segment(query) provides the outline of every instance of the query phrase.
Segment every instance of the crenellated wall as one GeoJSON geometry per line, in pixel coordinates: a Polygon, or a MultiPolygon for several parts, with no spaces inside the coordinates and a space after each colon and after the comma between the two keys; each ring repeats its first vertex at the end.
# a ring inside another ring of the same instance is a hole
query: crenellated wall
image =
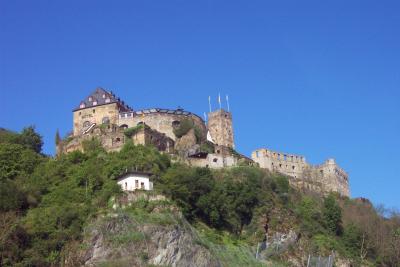
{"type": "Polygon", "coordinates": [[[350,196],[348,180],[348,175],[343,169],[339,167],[333,159],[329,159],[321,165],[313,166],[307,163],[303,156],[279,152],[273,151],[263,148],[264,149],[259,149],[252,152],[252,159],[262,168],[287,175],[293,178],[291,183],[299,187],[303,187],[307,189],[314,190],[318,187],[318,191],[325,193],[333,191],[345,196],[350,196]]]}

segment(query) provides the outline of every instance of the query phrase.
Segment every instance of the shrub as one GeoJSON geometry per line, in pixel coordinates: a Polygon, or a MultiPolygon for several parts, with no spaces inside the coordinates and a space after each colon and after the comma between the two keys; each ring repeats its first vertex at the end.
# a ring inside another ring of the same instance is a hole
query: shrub
{"type": "Polygon", "coordinates": [[[209,153],[213,153],[215,152],[215,148],[213,144],[212,143],[207,141],[207,142],[202,143],[200,146],[200,151],[203,152],[209,153]]]}
{"type": "Polygon", "coordinates": [[[194,127],[194,123],[191,119],[185,118],[180,122],[179,126],[174,129],[173,131],[176,137],[180,138],[186,134],[194,127]]]}
{"type": "Polygon", "coordinates": [[[124,130],[124,135],[129,138],[131,138],[131,137],[139,132],[144,127],[143,124],[141,124],[134,127],[131,127],[124,130]]]}

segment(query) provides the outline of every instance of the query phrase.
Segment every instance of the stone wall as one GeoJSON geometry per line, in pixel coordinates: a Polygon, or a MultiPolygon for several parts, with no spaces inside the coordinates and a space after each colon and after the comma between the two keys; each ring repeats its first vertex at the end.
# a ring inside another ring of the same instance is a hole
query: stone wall
{"type": "Polygon", "coordinates": [[[119,119],[118,124],[123,127],[133,127],[143,122],[150,127],[155,130],[164,134],[175,141],[177,139],[173,131],[174,129],[174,124],[179,124],[179,122],[183,120],[188,118],[193,120],[195,126],[200,130],[203,137],[206,138],[207,130],[204,121],[199,117],[191,113],[186,114],[179,114],[163,112],[159,112],[159,109],[150,109],[148,113],[137,113],[139,112],[122,113],[119,115],[119,119]]]}
{"type": "Polygon", "coordinates": [[[174,151],[174,140],[168,137],[164,134],[156,131],[148,127],[144,127],[132,136],[130,138],[124,135],[124,130],[116,125],[100,125],[102,126],[95,125],[88,133],[75,136],[71,136],[59,143],[56,148],[57,155],[65,153],[69,153],[76,150],[83,151],[83,141],[95,138],[99,140],[106,151],[119,151],[126,142],[130,139],[137,145],[139,144],[144,145],[154,145],[160,152],[173,153],[174,151]]]}
{"type": "Polygon", "coordinates": [[[64,140],[59,143],[56,148],[58,155],[78,150],[83,152],[83,142],[95,138],[99,140],[106,151],[116,151],[120,150],[126,141],[126,137],[120,129],[115,125],[105,125],[103,126],[96,126],[91,129],[87,134],[83,134],[75,136],[71,136],[64,140]]]}
{"type": "Polygon", "coordinates": [[[145,127],[144,127],[131,137],[134,143],[135,144],[148,145],[152,145],[157,148],[160,152],[173,153],[174,153],[174,144],[175,146],[174,140],[170,138],[163,133],[161,133],[147,126],[145,127]]]}
{"type": "Polygon", "coordinates": [[[233,130],[232,121],[232,114],[229,112],[222,109],[216,111],[208,113],[208,122],[207,126],[211,136],[215,144],[228,147],[233,148],[235,147],[234,142],[233,130]]]}
{"type": "Polygon", "coordinates": [[[267,149],[258,149],[252,153],[252,159],[262,168],[281,173],[293,178],[290,182],[300,188],[308,189],[325,193],[333,191],[345,196],[350,196],[348,180],[348,175],[343,169],[339,167],[333,159],[329,159],[321,165],[313,166],[307,163],[303,156],[296,155],[272,151],[267,149]]]}
{"type": "Polygon", "coordinates": [[[73,112],[73,136],[77,136],[82,134],[84,130],[88,128],[88,126],[93,124],[100,125],[103,123],[103,120],[108,120],[110,124],[117,124],[119,112],[118,106],[117,102],[109,104],[98,106],[82,109],[77,110],[73,112]]]}

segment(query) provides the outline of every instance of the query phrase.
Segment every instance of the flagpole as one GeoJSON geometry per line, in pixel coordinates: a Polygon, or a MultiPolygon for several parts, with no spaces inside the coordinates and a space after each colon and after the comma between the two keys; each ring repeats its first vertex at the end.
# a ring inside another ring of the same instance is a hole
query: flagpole
{"type": "Polygon", "coordinates": [[[226,95],[226,99],[227,103],[228,112],[230,112],[229,99],[228,95],[226,95]]]}
{"type": "Polygon", "coordinates": [[[220,110],[222,109],[221,102],[220,94],[219,92],[218,99],[220,110]]]}
{"type": "Polygon", "coordinates": [[[209,111],[211,114],[211,100],[209,95],[208,99],[209,103],[209,111]]]}

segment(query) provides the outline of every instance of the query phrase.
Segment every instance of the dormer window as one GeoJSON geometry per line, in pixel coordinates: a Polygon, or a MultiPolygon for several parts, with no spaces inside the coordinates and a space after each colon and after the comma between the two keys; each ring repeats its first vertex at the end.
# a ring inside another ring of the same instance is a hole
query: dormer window
{"type": "Polygon", "coordinates": [[[92,101],[93,100],[91,96],[87,99],[90,101],[92,101]]]}
{"type": "Polygon", "coordinates": [[[103,93],[102,98],[106,98],[106,94],[104,94],[103,93]]]}
{"type": "Polygon", "coordinates": [[[85,108],[85,103],[81,103],[80,106],[80,108],[85,108]]]}
{"type": "Polygon", "coordinates": [[[94,107],[96,104],[97,106],[97,101],[96,100],[94,101],[93,102],[94,107]]]}
{"type": "Polygon", "coordinates": [[[106,98],[105,101],[105,103],[110,103],[111,99],[110,101],[110,98],[106,98]]]}

